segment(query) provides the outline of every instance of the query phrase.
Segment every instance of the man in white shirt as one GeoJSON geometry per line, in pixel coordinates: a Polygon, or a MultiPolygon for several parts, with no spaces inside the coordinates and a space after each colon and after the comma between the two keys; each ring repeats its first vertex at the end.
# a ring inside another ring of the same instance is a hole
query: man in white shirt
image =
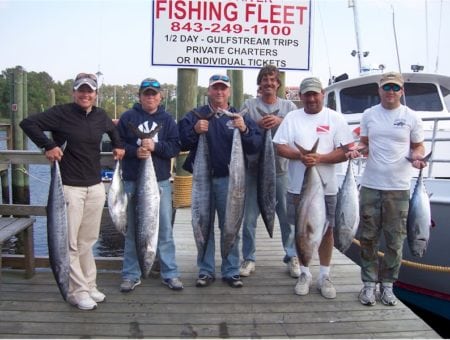
{"type": "Polygon", "coordinates": [[[403,242],[406,236],[406,221],[408,216],[412,168],[406,157],[411,157],[413,167],[420,169],[426,166],[423,156],[425,152],[423,143],[424,139],[423,124],[416,112],[401,104],[400,100],[404,92],[404,81],[400,73],[392,72],[384,73],[379,84],[379,94],[381,102],[365,111],[362,116],[359,149],[368,148],[368,157],[364,173],[361,180],[360,199],[360,211],[361,219],[358,232],[361,245],[361,278],[364,284],[359,296],[361,304],[371,306],[376,304],[376,284],[380,282],[380,299],[383,304],[392,306],[398,302],[392,290],[393,281],[397,280],[401,263],[403,242]],[[377,254],[381,232],[384,233],[387,251],[381,262],[381,267],[379,271],[377,254]]]}
{"type": "MultiPolygon", "coordinates": [[[[297,218],[295,213],[300,197],[304,174],[307,167],[317,166],[318,171],[325,184],[324,188],[326,211],[326,215],[328,223],[318,250],[320,263],[320,272],[317,284],[318,289],[324,297],[332,299],[336,297],[336,291],[330,279],[330,265],[334,243],[333,232],[338,187],[335,164],[347,160],[346,155],[341,145],[347,146],[353,144],[353,138],[349,127],[342,115],[328,108],[323,107],[324,92],[320,80],[314,77],[310,77],[303,80],[300,86],[300,97],[304,105],[304,109],[299,109],[289,112],[279,127],[273,140],[277,145],[278,154],[289,159],[288,171],[287,204],[288,217],[289,223],[294,224],[297,218]],[[310,150],[317,139],[319,139],[318,150],[314,153],[302,153],[295,144],[299,145],[305,150],[310,150]]],[[[301,274],[295,287],[295,293],[299,295],[308,295],[312,280],[308,264],[300,263],[301,274]]],[[[301,251],[298,239],[297,241],[297,252],[301,251]]]]}

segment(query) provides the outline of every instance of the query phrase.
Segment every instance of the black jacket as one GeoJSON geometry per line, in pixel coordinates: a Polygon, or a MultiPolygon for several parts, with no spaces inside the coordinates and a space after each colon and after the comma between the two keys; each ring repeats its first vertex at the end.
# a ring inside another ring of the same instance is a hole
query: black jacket
{"type": "Polygon", "coordinates": [[[103,109],[94,107],[90,113],[86,114],[85,110],[75,103],[70,103],[55,106],[43,112],[32,115],[20,122],[20,126],[27,135],[39,148],[52,149],[57,146],[61,146],[67,141],[60,165],[63,184],[73,186],[91,186],[101,182],[100,148],[103,134],[107,132],[114,148],[123,148],[118,132],[111,120],[103,109]],[[52,139],[45,135],[45,131],[52,132],[52,139]]]}

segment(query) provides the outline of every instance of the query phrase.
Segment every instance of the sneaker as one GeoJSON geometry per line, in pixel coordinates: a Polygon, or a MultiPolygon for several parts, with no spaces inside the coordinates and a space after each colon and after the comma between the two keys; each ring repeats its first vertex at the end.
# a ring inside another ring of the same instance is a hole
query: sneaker
{"type": "Polygon", "coordinates": [[[255,271],[255,262],[250,260],[246,260],[241,264],[240,271],[240,276],[247,277],[252,273],[255,271]]]}
{"type": "Polygon", "coordinates": [[[175,290],[181,290],[183,289],[183,285],[181,280],[179,278],[175,277],[176,278],[172,278],[164,279],[162,282],[163,284],[168,286],[170,289],[175,290]]]}
{"type": "Polygon", "coordinates": [[[312,276],[308,275],[305,273],[301,273],[297,282],[294,289],[295,293],[295,294],[303,296],[308,294],[312,281],[312,276]]]}
{"type": "Polygon", "coordinates": [[[228,283],[230,287],[235,288],[241,288],[243,287],[243,283],[239,275],[235,275],[231,277],[223,277],[222,279],[223,281],[228,283]]]}
{"type": "Polygon", "coordinates": [[[382,284],[380,288],[380,295],[381,293],[380,299],[383,304],[389,306],[395,306],[397,303],[397,299],[393,292],[392,287],[393,286],[388,285],[384,285],[382,284]]]}
{"type": "Polygon", "coordinates": [[[75,298],[69,298],[69,303],[81,310],[92,310],[96,308],[97,307],[97,303],[90,297],[86,297],[79,300],[78,300],[75,298]]]}
{"type": "Polygon", "coordinates": [[[123,292],[129,292],[135,289],[135,287],[141,284],[141,283],[140,279],[134,280],[124,279],[121,284],[120,287],[120,291],[123,292]]]}
{"type": "Polygon", "coordinates": [[[299,278],[301,273],[300,268],[298,257],[294,256],[293,256],[288,263],[288,267],[290,274],[291,277],[295,278],[299,278]]]}
{"type": "Polygon", "coordinates": [[[196,282],[196,287],[206,287],[208,286],[215,281],[215,278],[204,274],[200,274],[196,282]]]}
{"type": "Polygon", "coordinates": [[[359,301],[364,305],[370,306],[374,306],[376,303],[376,287],[374,283],[365,283],[363,288],[361,290],[359,296],[359,301]]]}
{"type": "Polygon", "coordinates": [[[317,287],[322,296],[328,299],[332,299],[336,298],[336,290],[332,282],[329,277],[330,276],[325,276],[320,279],[319,279],[317,283],[317,287]]]}
{"type": "Polygon", "coordinates": [[[97,303],[99,303],[105,301],[106,297],[102,292],[98,291],[99,290],[95,288],[89,292],[90,297],[97,303]]]}

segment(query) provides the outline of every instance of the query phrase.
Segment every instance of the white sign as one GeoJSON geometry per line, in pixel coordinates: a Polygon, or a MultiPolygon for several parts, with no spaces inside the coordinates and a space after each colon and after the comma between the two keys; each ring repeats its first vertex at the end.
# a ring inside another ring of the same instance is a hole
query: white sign
{"type": "Polygon", "coordinates": [[[152,43],[151,64],[156,66],[201,67],[259,68],[267,64],[273,64],[281,70],[310,70],[310,37],[311,15],[311,0],[153,0],[152,43]]]}

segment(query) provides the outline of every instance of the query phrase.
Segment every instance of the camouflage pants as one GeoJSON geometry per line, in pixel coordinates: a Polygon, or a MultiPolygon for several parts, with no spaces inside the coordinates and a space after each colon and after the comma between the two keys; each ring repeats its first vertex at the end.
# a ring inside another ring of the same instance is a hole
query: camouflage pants
{"type": "Polygon", "coordinates": [[[363,282],[379,282],[390,283],[397,280],[401,264],[403,243],[406,236],[406,223],[409,206],[409,190],[397,190],[387,191],[370,189],[365,187],[361,187],[360,194],[360,222],[358,232],[359,238],[361,245],[361,278],[363,282]],[[377,252],[379,248],[380,237],[383,232],[386,246],[384,256],[379,267],[377,252]]]}

